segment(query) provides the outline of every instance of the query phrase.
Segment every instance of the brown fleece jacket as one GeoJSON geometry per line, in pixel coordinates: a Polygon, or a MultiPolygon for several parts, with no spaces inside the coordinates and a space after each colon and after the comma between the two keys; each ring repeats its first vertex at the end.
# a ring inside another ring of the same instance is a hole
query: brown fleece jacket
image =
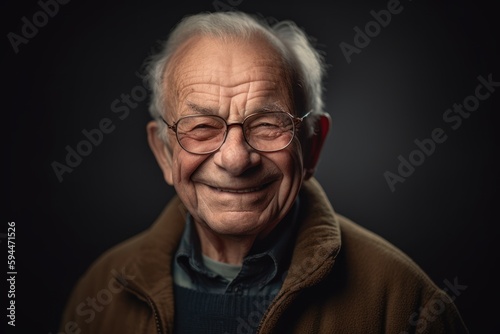
{"type": "MultiPolygon", "coordinates": [[[[301,192],[300,228],[297,236],[290,266],[280,291],[264,313],[259,325],[251,329],[258,333],[436,333],[464,333],[468,332],[451,298],[433,283],[425,273],[408,257],[388,242],[334,212],[325,194],[315,179],[304,182],[301,192]]],[[[62,318],[60,331],[64,333],[173,333],[174,303],[171,264],[183,230],[186,210],[178,198],[174,198],[157,220],[149,229],[109,250],[99,258],[79,281],[70,297],[62,318]]],[[[459,294],[461,286],[455,281],[451,290],[459,294]]],[[[251,321],[242,325],[241,332],[247,334],[251,321]]]]}

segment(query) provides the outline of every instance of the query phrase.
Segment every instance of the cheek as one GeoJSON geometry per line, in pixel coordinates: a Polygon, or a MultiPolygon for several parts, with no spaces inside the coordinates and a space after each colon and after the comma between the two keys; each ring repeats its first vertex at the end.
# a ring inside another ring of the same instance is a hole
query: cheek
{"type": "Polygon", "coordinates": [[[174,152],[173,159],[173,176],[174,186],[185,185],[191,182],[191,177],[194,172],[200,167],[207,158],[207,156],[199,155],[194,155],[189,153],[185,151],[181,148],[177,148],[174,152]]]}
{"type": "Polygon", "coordinates": [[[302,175],[303,171],[303,165],[302,148],[300,142],[296,139],[290,144],[289,149],[289,150],[285,151],[289,154],[287,154],[289,162],[288,163],[289,174],[294,176],[297,177],[297,175],[302,175]]]}
{"type": "Polygon", "coordinates": [[[181,149],[173,155],[173,185],[178,196],[190,212],[194,212],[198,206],[198,198],[195,185],[192,181],[192,176],[200,167],[207,158],[206,156],[193,155],[181,149]]]}
{"type": "Polygon", "coordinates": [[[285,198],[289,196],[293,197],[298,191],[302,183],[303,175],[303,166],[301,148],[299,143],[295,141],[290,146],[288,150],[283,151],[281,156],[277,157],[279,159],[275,159],[275,164],[280,168],[283,175],[281,190],[282,194],[285,198]]]}

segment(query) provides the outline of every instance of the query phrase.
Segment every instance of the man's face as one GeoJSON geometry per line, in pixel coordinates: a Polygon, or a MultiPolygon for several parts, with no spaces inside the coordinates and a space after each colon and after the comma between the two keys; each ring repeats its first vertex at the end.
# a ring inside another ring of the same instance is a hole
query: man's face
{"type": "MultiPolygon", "coordinates": [[[[235,236],[267,234],[285,215],[292,206],[300,188],[303,178],[302,152],[299,142],[296,138],[288,147],[278,152],[266,153],[257,152],[246,143],[240,126],[231,126],[224,144],[214,153],[203,155],[189,153],[180,147],[173,132],[167,129],[170,146],[166,154],[171,156],[164,172],[167,183],[173,184],[178,194],[196,221],[220,235],[231,235],[235,236]]],[[[266,41],[257,38],[247,42],[226,42],[206,37],[192,38],[177,54],[167,70],[169,77],[167,94],[171,108],[163,116],[170,125],[183,116],[209,114],[219,115],[229,123],[240,122],[250,114],[268,111],[281,111],[295,114],[291,93],[290,80],[278,54],[266,41]]]]}

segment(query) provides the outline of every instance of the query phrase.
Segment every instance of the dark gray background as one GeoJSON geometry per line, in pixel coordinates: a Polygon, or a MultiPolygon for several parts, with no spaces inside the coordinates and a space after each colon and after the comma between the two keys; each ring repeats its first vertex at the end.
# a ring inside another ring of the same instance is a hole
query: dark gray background
{"type": "MultiPolygon", "coordinates": [[[[242,0],[236,8],[276,20],[291,19],[317,39],[318,48],[324,52],[329,65],[325,101],[334,122],[317,174],[336,210],[387,239],[407,253],[441,286],[446,278],[468,287],[455,301],[472,333],[492,333],[498,327],[498,284],[492,270],[499,264],[497,215],[498,189],[497,135],[500,88],[454,131],[441,119],[445,110],[474,93],[480,75],[500,81],[500,74],[496,65],[498,56],[497,11],[485,1],[444,1],[402,0],[403,9],[348,65],[339,47],[342,41],[353,45],[354,28],[373,20],[369,12],[387,8],[387,1],[337,1],[328,6],[319,1],[273,2],[242,0]],[[399,154],[407,157],[416,147],[413,140],[427,138],[436,127],[442,127],[449,138],[392,193],[382,175],[386,171],[396,172],[399,154]]],[[[165,183],[146,142],[147,101],[141,101],[123,121],[111,109],[111,103],[142,83],[136,74],[158,39],[164,39],[174,24],[186,14],[215,10],[212,1],[171,2],[131,1],[124,3],[73,0],[61,8],[16,55],[7,38],[8,32],[21,33],[23,15],[30,19],[40,8],[36,0],[2,5],[3,59],[3,129],[6,156],[3,160],[5,181],[6,215],[0,232],[6,233],[8,220],[16,220],[17,280],[17,333],[23,329],[43,333],[56,333],[61,310],[74,283],[94,259],[107,249],[149,226],[174,192],[165,183]],[[64,162],[67,144],[74,148],[83,139],[82,130],[95,128],[103,118],[111,119],[116,128],[60,183],[51,168],[52,161],[64,162]]]]}

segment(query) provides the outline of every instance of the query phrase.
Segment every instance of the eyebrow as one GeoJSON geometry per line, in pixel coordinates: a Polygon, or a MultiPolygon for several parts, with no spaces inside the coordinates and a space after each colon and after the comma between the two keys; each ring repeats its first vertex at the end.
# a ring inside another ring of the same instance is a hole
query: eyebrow
{"type": "MultiPolygon", "coordinates": [[[[277,102],[272,102],[255,109],[255,112],[286,112],[286,108],[283,108],[281,104],[277,102]]],[[[214,109],[200,106],[192,102],[187,102],[187,105],[189,109],[197,113],[205,115],[215,115],[219,112],[218,111],[214,109]]]]}
{"type": "Polygon", "coordinates": [[[277,102],[272,102],[274,103],[269,103],[257,109],[264,111],[273,112],[279,111],[277,112],[285,112],[286,110],[281,104],[277,102]]]}
{"type": "Polygon", "coordinates": [[[216,111],[210,108],[203,107],[195,104],[191,102],[188,102],[187,105],[191,110],[197,113],[203,114],[206,115],[212,115],[216,114],[216,111]]]}

